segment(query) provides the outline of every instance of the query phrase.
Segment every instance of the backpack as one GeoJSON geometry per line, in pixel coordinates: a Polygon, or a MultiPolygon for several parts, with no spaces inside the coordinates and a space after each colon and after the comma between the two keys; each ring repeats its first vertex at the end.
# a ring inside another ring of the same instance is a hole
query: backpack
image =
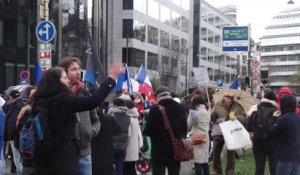
{"type": "Polygon", "coordinates": [[[19,142],[19,150],[23,159],[29,160],[37,157],[37,154],[39,154],[42,152],[46,152],[51,151],[54,147],[55,146],[57,141],[56,140],[51,133],[49,129],[47,119],[47,115],[48,113],[47,108],[45,108],[36,113],[31,112],[28,117],[26,121],[24,123],[19,134],[20,135],[19,142]]]}
{"type": "Polygon", "coordinates": [[[260,104],[258,105],[257,106],[257,112],[255,118],[255,119],[252,124],[253,132],[255,138],[260,139],[265,139],[267,136],[267,129],[270,121],[273,117],[273,113],[276,111],[276,107],[264,107],[260,104]]]}

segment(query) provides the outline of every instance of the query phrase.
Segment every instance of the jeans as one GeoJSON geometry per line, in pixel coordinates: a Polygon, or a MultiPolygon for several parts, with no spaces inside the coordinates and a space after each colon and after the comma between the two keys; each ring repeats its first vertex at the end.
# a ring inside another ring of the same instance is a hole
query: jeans
{"type": "Polygon", "coordinates": [[[278,162],[277,165],[276,171],[276,175],[299,175],[300,173],[300,163],[292,163],[282,162],[278,162]]]}
{"type": "Polygon", "coordinates": [[[198,163],[195,163],[194,162],[195,166],[196,175],[209,175],[209,168],[208,163],[200,163],[202,164],[198,163]]]}
{"type": "Polygon", "coordinates": [[[180,169],[180,162],[166,163],[160,163],[152,162],[152,175],[165,175],[166,167],[168,170],[168,174],[171,175],[179,175],[180,169]]]}
{"type": "Polygon", "coordinates": [[[15,166],[16,166],[16,174],[18,175],[22,175],[22,165],[21,156],[19,151],[14,145],[14,141],[12,140],[10,141],[9,141],[13,154],[15,166]]]}
{"type": "Polygon", "coordinates": [[[126,155],[126,149],[114,149],[114,157],[115,163],[116,175],[123,175],[123,171],[124,163],[126,155]]]}
{"type": "Polygon", "coordinates": [[[92,163],[91,154],[88,155],[80,156],[79,160],[80,170],[81,175],[92,175],[92,163]]]}
{"type": "MultiPolygon", "coordinates": [[[[222,174],[221,157],[221,153],[225,142],[223,136],[213,136],[213,168],[216,174],[222,174]]],[[[234,174],[235,160],[235,151],[233,151],[227,150],[227,158],[226,171],[226,175],[232,175],[234,174]]]]}
{"type": "Polygon", "coordinates": [[[22,175],[36,175],[35,170],[35,168],[33,167],[29,167],[23,166],[22,173],[22,175]]]}

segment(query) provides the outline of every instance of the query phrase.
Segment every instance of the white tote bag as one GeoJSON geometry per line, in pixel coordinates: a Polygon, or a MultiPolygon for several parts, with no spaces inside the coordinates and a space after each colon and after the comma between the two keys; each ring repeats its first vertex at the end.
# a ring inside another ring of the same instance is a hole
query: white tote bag
{"type": "Polygon", "coordinates": [[[250,140],[250,136],[249,134],[241,123],[237,120],[230,120],[219,124],[228,150],[234,150],[244,148],[248,148],[252,147],[252,141],[250,140]]]}

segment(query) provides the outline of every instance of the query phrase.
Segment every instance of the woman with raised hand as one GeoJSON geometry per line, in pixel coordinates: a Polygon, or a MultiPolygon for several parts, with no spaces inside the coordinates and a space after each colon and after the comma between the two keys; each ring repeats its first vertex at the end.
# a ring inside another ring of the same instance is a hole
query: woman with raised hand
{"type": "Polygon", "coordinates": [[[93,109],[103,102],[115,85],[115,81],[122,70],[122,65],[118,64],[108,70],[108,77],[95,92],[93,96],[87,97],[81,97],[73,96],[69,88],[69,80],[66,73],[62,68],[56,67],[52,68],[45,72],[34,96],[32,112],[37,114],[41,110],[46,108],[47,113],[46,116],[47,121],[45,124],[48,130],[43,132],[45,136],[42,144],[47,144],[37,148],[34,159],[35,161],[36,174],[43,175],[61,175],[65,174],[80,175],[78,158],[79,154],[78,145],[78,139],[75,135],[75,126],[77,122],[80,122],[76,114],[78,112],[93,109]],[[52,138],[48,137],[46,136],[51,136],[52,138]],[[50,132],[45,134],[45,132],[50,132]]]}

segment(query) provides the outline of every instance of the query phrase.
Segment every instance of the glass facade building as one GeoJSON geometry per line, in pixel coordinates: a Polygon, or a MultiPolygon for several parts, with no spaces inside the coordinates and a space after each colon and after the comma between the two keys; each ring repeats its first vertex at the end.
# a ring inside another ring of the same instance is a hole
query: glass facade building
{"type": "Polygon", "coordinates": [[[192,33],[194,34],[190,37],[190,45],[192,45],[193,53],[192,51],[193,69],[200,67],[207,67],[210,82],[209,86],[216,86],[216,80],[222,80],[227,87],[235,78],[237,74],[238,54],[226,54],[222,52],[222,26],[236,26],[235,17],[236,9],[231,6],[219,10],[209,4],[205,1],[201,0],[193,0],[193,20],[192,27],[193,29],[192,33]]]}
{"type": "Polygon", "coordinates": [[[186,54],[188,47],[190,24],[190,0],[117,0],[108,2],[108,16],[107,48],[108,64],[121,61],[128,64],[131,70],[136,71],[142,65],[148,69],[150,74],[150,78],[158,77],[171,88],[176,91],[182,91],[185,87],[185,72],[176,71],[179,69],[185,69],[186,65],[186,54]],[[169,73],[168,83],[164,82],[162,77],[169,73]],[[171,65],[172,60],[177,60],[172,66],[171,65]],[[171,72],[171,67],[175,68],[171,72]],[[164,69],[168,67],[170,69],[164,69]]]}
{"type": "Polygon", "coordinates": [[[19,74],[25,70],[29,71],[31,75],[33,75],[34,69],[34,65],[36,61],[36,46],[37,46],[35,34],[36,19],[37,9],[36,1],[18,0],[0,0],[0,90],[1,92],[10,86],[18,84],[21,80],[19,74]]]}
{"type": "Polygon", "coordinates": [[[285,10],[274,16],[271,21],[269,25],[267,25],[265,29],[265,33],[261,39],[261,71],[267,72],[267,76],[265,77],[268,81],[269,86],[275,89],[278,89],[283,86],[298,86],[299,88],[299,83],[291,83],[291,76],[295,75],[299,75],[300,67],[300,8],[292,4],[285,10]]]}

